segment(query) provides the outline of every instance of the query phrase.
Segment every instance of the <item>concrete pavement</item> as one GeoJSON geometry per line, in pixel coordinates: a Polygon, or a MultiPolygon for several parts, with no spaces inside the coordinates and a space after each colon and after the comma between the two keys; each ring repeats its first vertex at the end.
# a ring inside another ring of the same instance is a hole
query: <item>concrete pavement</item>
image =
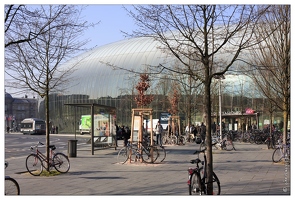
{"type": "MultiPolygon", "coordinates": [[[[25,164],[26,156],[6,159],[9,163],[9,167],[5,170],[5,174],[11,176],[17,180],[21,189],[21,195],[157,195],[188,195],[187,174],[188,167],[194,167],[188,162],[196,157],[193,153],[199,147],[194,143],[188,143],[183,146],[166,146],[167,156],[163,163],[159,164],[118,164],[116,159],[117,153],[122,145],[122,141],[119,141],[119,146],[117,150],[113,148],[109,149],[96,150],[92,156],[90,150],[90,145],[80,144],[78,139],[78,146],[77,157],[71,157],[70,160],[71,167],[68,173],[50,177],[35,177],[25,172],[26,170],[25,164]]],[[[272,163],[272,156],[273,150],[268,150],[265,145],[260,145],[235,142],[236,151],[227,151],[213,150],[214,171],[220,180],[221,184],[221,195],[290,195],[290,165],[272,163]]],[[[67,154],[66,149],[62,152],[67,154]]]]}

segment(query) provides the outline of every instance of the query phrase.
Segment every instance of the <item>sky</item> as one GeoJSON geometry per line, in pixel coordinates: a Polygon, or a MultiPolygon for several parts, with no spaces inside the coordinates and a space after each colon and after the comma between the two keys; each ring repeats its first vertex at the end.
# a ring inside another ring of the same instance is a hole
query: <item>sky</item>
{"type": "MultiPolygon", "coordinates": [[[[116,5],[89,5],[84,12],[85,16],[87,21],[95,23],[96,21],[100,23],[94,27],[96,28],[89,28],[85,34],[85,38],[91,38],[91,42],[87,46],[100,46],[118,41],[124,39],[124,34],[120,31],[131,32],[135,28],[133,20],[127,14],[121,3],[116,5]]],[[[123,5],[125,6],[130,7],[130,5],[123,5]]]]}
{"type": "MultiPolygon", "coordinates": [[[[90,23],[94,23],[98,22],[100,23],[93,28],[86,30],[83,36],[86,39],[92,40],[84,47],[91,48],[97,46],[102,46],[111,43],[119,41],[125,39],[124,35],[121,31],[130,33],[137,28],[134,24],[134,22],[132,18],[128,16],[127,12],[124,10],[123,6],[132,7],[129,5],[138,3],[138,1],[130,0],[129,1],[123,0],[117,0],[99,1],[87,0],[76,2],[77,1],[61,0],[57,1],[57,0],[45,0],[41,2],[44,4],[79,4],[83,3],[88,6],[82,15],[86,21],[90,23]],[[95,2],[96,4],[92,4],[95,2]]],[[[198,0],[166,1],[168,0],[153,1],[141,0],[139,4],[164,4],[179,3],[184,4],[188,3],[193,4],[198,3],[204,3],[198,0]]],[[[40,4],[40,1],[32,0],[25,0],[13,1],[3,0],[4,4],[20,3],[29,4],[40,4]]],[[[267,4],[278,3],[272,0],[266,2],[264,1],[258,1],[248,0],[247,3],[250,4],[265,3],[267,4]]],[[[241,3],[241,1],[232,1],[230,2],[225,1],[221,2],[226,4],[226,3],[230,4],[237,3],[241,3]]],[[[25,94],[12,94],[13,97],[21,97],[25,94]]],[[[205,3],[221,3],[216,1],[209,0],[205,3]]],[[[5,73],[1,74],[0,80],[4,80],[4,74],[5,73]]],[[[281,4],[289,2],[284,0],[279,3],[281,4]]],[[[8,89],[7,93],[11,93],[8,89]]],[[[4,17],[4,14],[0,15],[4,17]]]]}

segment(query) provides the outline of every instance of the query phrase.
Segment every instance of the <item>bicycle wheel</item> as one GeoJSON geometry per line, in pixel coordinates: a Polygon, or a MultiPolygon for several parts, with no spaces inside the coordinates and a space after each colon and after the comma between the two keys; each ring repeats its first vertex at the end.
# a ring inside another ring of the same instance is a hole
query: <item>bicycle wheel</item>
{"type": "Polygon", "coordinates": [[[67,156],[62,153],[56,153],[53,157],[53,163],[54,167],[58,172],[65,173],[69,171],[70,167],[70,162],[67,156]]]}
{"type": "Polygon", "coordinates": [[[166,151],[164,147],[162,145],[161,147],[157,147],[158,156],[157,157],[156,161],[159,162],[163,162],[165,160],[166,156],[166,151]]]}
{"type": "Polygon", "coordinates": [[[173,135],[173,137],[172,135],[170,141],[172,142],[169,142],[173,145],[177,144],[177,137],[173,135]]]}
{"type": "Polygon", "coordinates": [[[202,191],[201,180],[200,174],[196,172],[195,172],[191,175],[189,185],[189,195],[202,195],[202,191]]]}
{"type": "Polygon", "coordinates": [[[220,182],[216,174],[213,172],[213,195],[220,195],[221,190],[220,183],[220,182]]]}
{"type": "Polygon", "coordinates": [[[158,156],[158,152],[157,147],[152,147],[142,148],[141,146],[141,155],[143,162],[150,163],[154,163],[158,156]]]}
{"type": "Polygon", "coordinates": [[[35,154],[30,154],[26,159],[26,167],[29,173],[34,176],[38,176],[42,173],[43,169],[43,165],[41,159],[35,154]]]}
{"type": "Polygon", "coordinates": [[[232,142],[233,141],[226,141],[226,145],[225,149],[228,151],[230,151],[234,149],[232,142]]]}
{"type": "Polygon", "coordinates": [[[164,145],[168,144],[168,141],[167,136],[163,136],[162,139],[162,145],[164,145]]]}
{"type": "Polygon", "coordinates": [[[118,153],[117,158],[117,162],[121,164],[124,164],[128,159],[129,152],[127,151],[127,147],[123,147],[118,153]]]}
{"type": "Polygon", "coordinates": [[[249,139],[249,141],[251,144],[255,143],[254,137],[252,135],[249,139]]]}
{"type": "Polygon", "coordinates": [[[179,141],[180,146],[181,145],[185,145],[186,143],[186,137],[184,136],[180,136],[179,141]]]}
{"type": "Polygon", "coordinates": [[[10,177],[5,177],[5,195],[20,195],[20,188],[18,182],[14,179],[10,177]]]}
{"type": "Polygon", "coordinates": [[[281,152],[281,148],[279,147],[275,149],[272,156],[272,161],[276,163],[281,161],[282,157],[283,157],[281,152]]]}

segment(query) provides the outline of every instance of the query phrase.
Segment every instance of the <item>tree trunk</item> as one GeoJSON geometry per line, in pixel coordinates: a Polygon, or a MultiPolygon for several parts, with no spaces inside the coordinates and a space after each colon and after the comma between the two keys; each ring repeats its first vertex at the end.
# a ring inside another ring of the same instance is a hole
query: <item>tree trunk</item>
{"type": "Polygon", "coordinates": [[[49,114],[49,67],[47,66],[46,82],[46,86],[45,91],[46,89],[45,100],[45,104],[46,120],[46,149],[47,165],[47,171],[49,171],[49,157],[50,153],[49,149],[50,141],[50,128],[52,128],[48,126],[50,126],[49,119],[50,119],[49,114]]]}
{"type": "Polygon", "coordinates": [[[206,149],[207,163],[207,167],[206,165],[207,171],[207,178],[206,182],[208,182],[207,189],[207,193],[209,194],[213,194],[213,182],[212,184],[213,176],[213,162],[212,149],[211,130],[211,104],[210,85],[211,82],[210,82],[209,78],[208,78],[205,85],[205,93],[204,97],[205,107],[206,135],[206,143],[207,151],[206,149]]]}
{"type": "Polygon", "coordinates": [[[49,113],[49,101],[48,90],[45,98],[45,102],[46,118],[46,148],[47,164],[47,169],[45,170],[49,171],[49,154],[50,156],[49,152],[50,138],[49,136],[50,132],[49,113]]]}

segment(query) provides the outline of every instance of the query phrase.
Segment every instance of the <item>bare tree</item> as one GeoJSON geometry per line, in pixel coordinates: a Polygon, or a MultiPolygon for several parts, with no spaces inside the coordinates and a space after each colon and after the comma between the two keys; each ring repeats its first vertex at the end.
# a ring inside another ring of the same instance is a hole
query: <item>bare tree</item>
{"type": "MultiPolygon", "coordinates": [[[[245,5],[150,5],[146,6],[136,5],[133,10],[129,10],[129,14],[135,21],[138,27],[130,36],[137,37],[151,37],[160,42],[163,46],[159,46],[163,51],[177,59],[181,64],[177,73],[190,75],[196,81],[200,81],[204,86],[204,114],[206,126],[206,140],[208,160],[207,166],[208,188],[208,194],[212,194],[213,190],[212,182],[213,162],[211,142],[211,103],[210,88],[213,77],[217,75],[223,75],[235,62],[243,50],[254,44],[252,38],[258,18],[269,7],[265,6],[245,5]]],[[[160,70],[164,71],[175,70],[170,68],[164,64],[159,63],[160,70]]]]}
{"type": "Polygon", "coordinates": [[[266,38],[263,43],[260,43],[251,49],[251,62],[249,62],[250,70],[246,72],[254,81],[259,88],[270,103],[270,112],[271,114],[273,105],[283,111],[283,117],[284,121],[283,130],[283,141],[286,145],[288,122],[290,114],[290,81],[291,76],[290,65],[291,61],[290,57],[291,37],[291,5],[274,5],[270,7],[269,11],[261,20],[256,30],[255,35],[258,41],[262,38],[266,38]]]}
{"type": "Polygon", "coordinates": [[[36,93],[40,96],[45,98],[46,122],[46,142],[47,150],[46,154],[49,161],[49,111],[49,93],[63,90],[67,85],[68,77],[74,68],[75,64],[68,67],[60,68],[61,64],[68,58],[76,54],[82,46],[88,42],[85,40],[79,40],[80,35],[90,26],[87,22],[81,20],[81,13],[82,7],[70,5],[42,5],[40,6],[33,6],[32,8],[25,6],[20,6],[24,12],[23,15],[32,14],[36,14],[34,21],[23,19],[19,19],[16,14],[14,19],[10,19],[10,24],[5,35],[5,41],[7,41],[7,45],[5,49],[5,72],[11,79],[7,84],[13,85],[19,88],[28,88],[36,93]],[[26,34],[30,31],[28,39],[20,39],[24,42],[17,42],[19,38],[22,38],[22,33],[26,34]],[[30,38],[33,32],[34,39],[30,38]],[[39,34],[35,34],[36,30],[39,34]],[[12,38],[14,35],[16,39],[12,38]],[[31,8],[33,11],[29,11],[31,8]]]}

